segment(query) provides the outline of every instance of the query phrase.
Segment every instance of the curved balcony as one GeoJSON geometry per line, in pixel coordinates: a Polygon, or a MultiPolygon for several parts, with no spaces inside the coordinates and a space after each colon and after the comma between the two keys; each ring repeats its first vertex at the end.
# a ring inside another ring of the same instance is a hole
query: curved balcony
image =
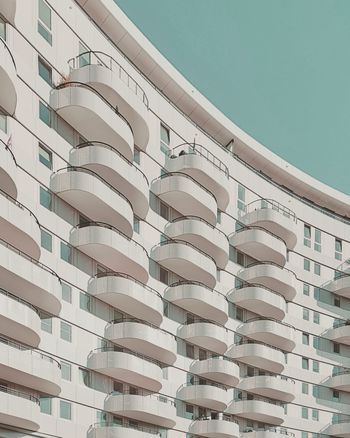
{"type": "Polygon", "coordinates": [[[0,424],[17,427],[30,430],[31,431],[37,431],[39,428],[40,408],[38,399],[29,393],[26,393],[0,385],[0,424]]]}
{"type": "Polygon", "coordinates": [[[259,368],[278,374],[284,370],[285,364],[285,357],[282,351],[267,345],[258,342],[250,341],[241,341],[241,342],[233,346],[228,350],[227,355],[232,358],[251,366],[259,368]]]}
{"type": "Polygon", "coordinates": [[[167,204],[184,216],[196,216],[201,218],[215,226],[217,218],[217,202],[215,197],[208,189],[201,185],[191,177],[183,173],[177,172],[175,173],[168,173],[152,181],[151,186],[152,192],[167,204]]]}
{"type": "Polygon", "coordinates": [[[10,337],[33,347],[37,347],[40,341],[41,321],[37,309],[30,304],[2,289],[0,289],[0,332],[2,335],[10,337]]]}
{"type": "Polygon", "coordinates": [[[280,294],[259,284],[244,284],[241,288],[237,288],[229,292],[227,296],[227,299],[238,306],[245,309],[258,314],[267,318],[272,318],[278,320],[284,319],[286,312],[286,302],[284,297],[280,294]]]}
{"type": "Polygon", "coordinates": [[[186,281],[182,281],[172,284],[165,290],[164,295],[165,300],[174,304],[190,312],[195,314],[204,319],[209,319],[219,324],[225,324],[228,319],[228,304],[224,296],[216,291],[209,288],[201,283],[186,281]]]}
{"type": "Polygon", "coordinates": [[[350,369],[337,369],[333,371],[332,375],[328,380],[327,382],[330,387],[337,390],[342,391],[350,392],[350,369]]]}
{"type": "Polygon", "coordinates": [[[121,67],[119,63],[110,56],[102,52],[91,51],[80,54],[75,58],[68,61],[71,68],[70,80],[79,82],[90,85],[100,93],[109,102],[120,111],[129,122],[134,132],[135,142],[142,150],[146,150],[149,139],[149,128],[148,99],[144,91],[136,81],[121,67]]]}
{"type": "Polygon", "coordinates": [[[177,346],[175,337],[166,332],[161,330],[157,327],[153,327],[140,321],[131,320],[127,320],[118,320],[110,322],[105,331],[106,338],[119,345],[147,356],[167,365],[172,365],[176,359],[177,346]]]}
{"type": "Polygon", "coordinates": [[[217,271],[215,262],[211,257],[189,243],[181,240],[167,240],[153,247],[151,251],[151,258],[165,268],[175,273],[181,277],[192,282],[200,282],[210,288],[214,288],[216,281],[216,277],[217,271]]]}
{"type": "Polygon", "coordinates": [[[107,223],[117,228],[129,237],[133,235],[133,212],[132,207],[128,199],[110,185],[92,170],[81,167],[69,167],[58,170],[52,177],[51,184],[52,190],[61,198],[69,204],[94,221],[98,221],[107,223]]]}
{"type": "Polygon", "coordinates": [[[228,395],[227,391],[225,387],[218,384],[208,383],[201,384],[186,384],[180,387],[177,393],[177,398],[187,403],[188,403],[219,411],[223,411],[227,407],[228,401],[228,395]]]}
{"type": "Polygon", "coordinates": [[[287,431],[287,429],[270,426],[265,426],[264,430],[260,429],[253,432],[253,428],[247,428],[246,427],[247,431],[243,430],[244,434],[241,435],[242,438],[294,438],[295,434],[292,432],[287,431]]]}
{"type": "Polygon", "coordinates": [[[125,350],[116,351],[112,348],[102,348],[94,350],[90,353],[87,361],[88,367],[112,378],[118,380],[146,389],[153,392],[158,392],[162,387],[162,371],[159,363],[146,358],[131,351],[125,350]]]}
{"type": "Polygon", "coordinates": [[[334,324],[333,328],[328,330],[327,335],[328,338],[335,342],[347,345],[350,345],[350,321],[344,321],[334,324]]]}
{"type": "Polygon", "coordinates": [[[221,355],[225,353],[227,349],[228,344],[228,340],[227,331],[225,327],[219,326],[212,323],[203,321],[199,321],[186,324],[179,327],[178,332],[178,336],[187,342],[191,343],[215,353],[221,355]]]}
{"type": "Polygon", "coordinates": [[[197,376],[211,380],[228,386],[235,387],[238,383],[240,379],[239,375],[240,371],[238,365],[232,361],[223,359],[222,357],[213,357],[208,359],[202,360],[197,360],[193,362],[190,366],[190,372],[197,376]]]}
{"type": "Polygon", "coordinates": [[[70,243],[92,258],[116,272],[121,271],[133,277],[143,283],[147,283],[149,275],[148,270],[149,261],[147,251],[138,243],[114,227],[104,223],[98,222],[89,222],[77,226],[72,230],[70,238],[70,243]]]}
{"type": "Polygon", "coordinates": [[[229,171],[226,165],[203,146],[198,144],[192,144],[184,143],[173,148],[168,154],[168,158],[166,162],[166,166],[169,172],[181,172],[187,174],[204,186],[208,188],[215,196],[220,210],[225,211],[228,205],[230,197],[228,188],[229,184],[229,171]]]}
{"type": "Polygon", "coordinates": [[[285,402],[292,402],[295,398],[295,384],[294,380],[287,378],[283,378],[279,376],[259,375],[260,376],[246,377],[242,379],[238,387],[241,390],[265,397],[285,402]]]}
{"type": "Polygon", "coordinates": [[[296,347],[295,336],[295,328],[287,324],[282,322],[261,317],[255,317],[244,322],[237,330],[244,336],[276,347],[284,351],[290,352],[296,347]]]}
{"type": "Polygon", "coordinates": [[[201,418],[196,420],[190,425],[189,429],[189,433],[198,436],[209,438],[239,438],[240,436],[238,423],[224,419],[201,418]]]}
{"type": "Polygon", "coordinates": [[[331,292],[335,293],[335,294],[346,298],[350,298],[350,274],[343,272],[345,273],[341,273],[339,277],[333,280],[327,284],[326,288],[331,292]]]}
{"type": "MultiPolygon", "coordinates": [[[[4,40],[0,37],[0,106],[4,109],[7,114],[13,115],[15,112],[17,104],[17,74],[15,61],[10,49],[4,40]]],[[[4,1],[5,0],[1,0],[0,7],[4,1]]],[[[13,2],[10,0],[9,5],[13,2]]]]}
{"type": "Polygon", "coordinates": [[[164,231],[166,235],[173,239],[177,239],[188,242],[213,258],[217,266],[222,269],[226,267],[229,255],[229,243],[225,234],[201,218],[192,216],[188,217],[180,217],[167,224],[164,231]]]}
{"type": "Polygon", "coordinates": [[[290,250],[294,248],[297,242],[297,217],[293,211],[276,201],[269,199],[260,199],[255,201],[254,201],[246,206],[246,214],[241,218],[242,222],[249,226],[258,226],[264,228],[282,239],[286,244],[288,249],[290,250]]]}
{"type": "Polygon", "coordinates": [[[238,276],[244,281],[251,283],[256,283],[281,294],[287,301],[293,300],[296,295],[297,281],[295,273],[289,270],[271,262],[255,262],[240,270],[238,276]]]}
{"type": "Polygon", "coordinates": [[[176,424],[176,408],[174,402],[162,396],[150,395],[138,395],[125,393],[123,394],[112,394],[107,397],[105,404],[105,410],[117,414],[140,421],[168,428],[173,428],[176,424]]]}
{"type": "Polygon", "coordinates": [[[4,142],[0,140],[0,187],[2,191],[6,193],[10,196],[15,199],[17,196],[17,189],[16,185],[17,173],[17,166],[15,158],[12,152],[9,148],[4,142]]]}
{"type": "Polygon", "coordinates": [[[281,238],[274,235],[270,232],[260,227],[245,227],[235,232],[230,238],[230,244],[240,251],[257,260],[264,261],[268,260],[281,266],[285,265],[287,257],[287,248],[285,243],[281,238]]]}
{"type": "Polygon", "coordinates": [[[350,438],[350,418],[339,418],[341,419],[336,419],[333,424],[331,424],[323,431],[328,435],[333,437],[346,438],[350,438]]]}
{"type": "Polygon", "coordinates": [[[6,242],[0,239],[0,287],[23,299],[33,305],[51,314],[56,315],[60,314],[61,306],[60,298],[61,294],[61,286],[59,277],[49,268],[36,260],[31,258],[6,242]]]}
{"type": "Polygon", "coordinates": [[[39,392],[56,396],[60,393],[61,389],[60,385],[61,379],[61,365],[52,357],[34,350],[30,350],[27,346],[17,343],[5,338],[0,338],[0,376],[1,380],[12,382],[32,389],[39,392]]]}
{"type": "Polygon", "coordinates": [[[90,427],[87,434],[87,438],[154,438],[159,435],[158,428],[149,426],[129,425],[118,425],[111,423],[105,422],[97,423],[90,427]]]}
{"type": "Polygon", "coordinates": [[[119,151],[127,160],[132,160],[134,148],[134,136],[130,125],[126,119],[119,113],[117,108],[112,106],[106,99],[91,86],[78,82],[66,82],[53,89],[50,96],[50,103],[52,108],[65,120],[85,138],[93,140],[97,139],[102,142],[110,145],[119,151]]]}
{"type": "Polygon", "coordinates": [[[71,151],[70,160],[73,166],[82,167],[91,170],[100,176],[113,187],[116,187],[130,202],[135,215],[143,219],[146,217],[149,207],[149,185],[148,180],[144,173],[136,166],[125,158],[121,153],[109,145],[97,141],[83,143],[77,146],[71,151]]]}
{"type": "Polygon", "coordinates": [[[284,409],[282,405],[272,401],[261,399],[258,397],[254,397],[254,399],[235,399],[230,405],[226,411],[228,413],[254,421],[275,425],[280,425],[284,420],[284,409]]]}
{"type": "Polygon", "coordinates": [[[108,272],[96,275],[88,284],[88,293],[132,316],[136,318],[143,319],[157,326],[160,325],[163,319],[163,302],[161,296],[155,291],[146,285],[125,274],[112,272],[108,272]]]}

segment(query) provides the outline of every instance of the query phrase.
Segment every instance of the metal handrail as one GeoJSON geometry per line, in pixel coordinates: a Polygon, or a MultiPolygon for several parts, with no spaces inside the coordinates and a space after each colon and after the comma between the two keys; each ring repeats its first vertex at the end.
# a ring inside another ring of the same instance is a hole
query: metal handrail
{"type": "Polygon", "coordinates": [[[98,352],[108,352],[125,353],[137,357],[146,361],[154,364],[161,368],[162,367],[162,363],[160,361],[150,358],[149,357],[139,353],[133,351],[123,347],[119,347],[113,346],[115,347],[102,347],[94,349],[89,353],[89,358],[93,353],[98,352]]]}
{"type": "Polygon", "coordinates": [[[284,296],[280,293],[264,285],[257,283],[251,283],[242,280],[242,284],[237,286],[233,289],[228,292],[228,294],[235,290],[239,290],[248,287],[256,287],[264,289],[276,295],[277,295],[285,300],[284,296]]]}
{"type": "Polygon", "coordinates": [[[296,274],[291,270],[287,268],[283,267],[276,263],[272,261],[256,261],[249,264],[245,267],[242,269],[246,269],[254,266],[261,265],[271,265],[275,266],[284,271],[290,272],[292,274],[296,277],[296,274]]]}
{"type": "Polygon", "coordinates": [[[158,401],[163,403],[168,404],[168,403],[174,406],[176,406],[176,402],[172,400],[167,397],[168,396],[157,395],[153,393],[147,392],[146,391],[139,388],[138,387],[138,392],[139,393],[135,394],[129,389],[125,390],[122,391],[124,392],[117,392],[113,391],[108,395],[112,396],[116,396],[133,395],[138,396],[147,397],[158,400],[158,401]]]}
{"type": "Polygon", "coordinates": [[[235,402],[240,401],[261,401],[278,406],[284,406],[284,403],[281,402],[277,400],[273,400],[252,394],[250,396],[246,395],[242,395],[241,397],[238,396],[234,397],[233,401],[235,402]]]}
{"type": "Polygon", "coordinates": [[[4,144],[5,150],[9,152],[16,166],[17,166],[17,162],[13,152],[12,151],[6,143],[1,139],[0,138],[0,143],[4,144]]]}
{"type": "Polygon", "coordinates": [[[226,415],[225,414],[222,418],[218,418],[214,419],[209,416],[204,416],[196,417],[195,416],[194,421],[223,421],[230,422],[238,424],[238,420],[237,420],[234,418],[229,417],[226,415]]]}
{"type": "Polygon", "coordinates": [[[248,230],[259,230],[263,231],[268,234],[279,240],[285,244],[287,247],[287,245],[286,241],[272,232],[263,227],[259,226],[245,226],[245,225],[240,228],[236,230],[235,231],[232,235],[248,230]]]}
{"type": "Polygon", "coordinates": [[[290,324],[284,322],[276,319],[274,318],[260,316],[256,316],[248,319],[244,321],[244,323],[248,323],[256,321],[270,321],[275,322],[281,325],[291,328],[295,330],[295,327],[290,324]]]}
{"type": "Polygon", "coordinates": [[[123,317],[110,320],[107,325],[107,328],[112,325],[122,323],[128,322],[141,324],[161,331],[170,335],[171,336],[175,336],[171,334],[167,332],[166,332],[159,327],[147,321],[132,317],[123,316],[123,317]]]}
{"type": "Polygon", "coordinates": [[[151,250],[152,251],[158,247],[164,246],[170,244],[176,243],[183,244],[186,246],[188,246],[196,250],[203,255],[209,258],[210,259],[216,264],[216,263],[213,257],[209,255],[202,250],[195,246],[189,242],[185,241],[181,239],[172,239],[167,237],[167,240],[165,240],[153,246],[151,250]]]}
{"type": "Polygon", "coordinates": [[[336,418],[332,419],[332,423],[330,424],[335,424],[350,423],[350,417],[348,418],[336,418]]]}
{"type": "Polygon", "coordinates": [[[332,373],[332,377],[340,375],[343,375],[350,374],[350,369],[345,369],[341,370],[333,370],[332,373]]]}
{"type": "Polygon", "coordinates": [[[207,225],[212,229],[217,231],[223,235],[224,235],[227,240],[229,240],[228,239],[225,233],[217,228],[215,225],[213,225],[204,219],[198,216],[194,215],[188,215],[184,216],[180,216],[170,221],[170,223],[182,222],[183,221],[190,220],[194,220],[205,223],[207,225]]]}
{"type": "Polygon", "coordinates": [[[21,391],[15,390],[17,389],[10,388],[6,386],[0,385],[0,392],[2,392],[6,393],[32,401],[37,404],[39,405],[40,403],[38,398],[30,394],[21,391]]]}
{"type": "Polygon", "coordinates": [[[279,348],[276,347],[268,344],[261,341],[256,340],[252,339],[242,339],[242,340],[235,341],[233,345],[235,346],[251,344],[256,344],[265,346],[272,349],[280,352],[284,354],[284,351],[279,348]]]}
{"type": "Polygon", "coordinates": [[[195,285],[204,288],[212,293],[220,296],[224,298],[225,298],[224,295],[214,289],[209,288],[208,286],[202,283],[197,281],[183,280],[179,280],[179,281],[172,283],[165,289],[165,291],[172,287],[175,287],[183,285],[195,285]]]}
{"type": "Polygon", "coordinates": [[[15,60],[9,47],[5,40],[1,37],[0,36],[0,41],[3,45],[4,47],[8,52],[10,56],[14,66],[17,72],[17,68],[15,60]]]}
{"type": "Polygon", "coordinates": [[[199,376],[197,379],[197,376],[194,376],[195,378],[194,382],[187,382],[183,384],[179,387],[178,391],[182,389],[182,388],[194,386],[207,386],[216,387],[225,391],[226,393],[227,391],[227,387],[224,385],[217,382],[211,381],[209,380],[202,383],[201,384],[199,376]]]}
{"type": "Polygon", "coordinates": [[[119,424],[115,423],[112,421],[101,421],[103,422],[98,422],[93,424],[90,428],[109,427],[118,427],[130,429],[148,433],[156,435],[160,435],[160,433],[158,429],[147,426],[133,425],[119,424]]]}
{"type": "Polygon", "coordinates": [[[2,196],[21,209],[26,211],[30,214],[29,215],[33,217],[40,228],[40,224],[39,221],[37,217],[29,208],[25,206],[13,197],[1,189],[0,188],[0,192],[2,196]]]}
{"type": "MultiPolygon", "coordinates": [[[[279,433],[279,434],[288,436],[292,437],[296,437],[294,433],[282,428],[273,426],[265,426],[261,428],[259,427],[252,429],[255,431],[267,431],[279,433]]],[[[248,433],[250,432],[245,432],[243,429],[243,433],[248,433]]]]}
{"type": "Polygon", "coordinates": [[[253,378],[266,377],[270,377],[282,380],[292,382],[290,383],[295,384],[295,380],[289,377],[283,376],[284,375],[270,374],[260,374],[251,376],[246,374],[246,375],[243,376],[245,380],[246,379],[253,378]]]}
{"type": "Polygon", "coordinates": [[[337,320],[339,321],[334,321],[333,323],[333,327],[332,327],[333,329],[341,327],[348,326],[350,327],[350,320],[340,320],[342,321],[337,320]]]}
{"type": "Polygon", "coordinates": [[[4,295],[15,301],[20,303],[28,307],[32,310],[39,315],[39,311],[36,307],[24,300],[1,288],[0,289],[0,294],[4,295]]]}
{"type": "Polygon", "coordinates": [[[84,57],[84,65],[101,65],[107,68],[112,71],[116,71],[115,66],[119,71],[119,78],[122,79],[122,72],[126,75],[127,79],[126,85],[132,90],[130,86],[130,82],[136,85],[135,91],[135,95],[139,97],[138,90],[141,90],[142,101],[148,109],[149,107],[149,102],[146,94],[143,89],[121,65],[111,56],[101,51],[87,51],[82,53],[81,53],[75,57],[69,59],[68,64],[71,69],[76,69],[80,68],[80,58],[89,55],[89,62],[84,57]],[[96,63],[91,62],[91,55],[94,55],[96,58],[96,63]],[[105,57],[107,62],[102,61],[102,57],[105,57]]]}
{"type": "Polygon", "coordinates": [[[297,218],[294,212],[290,209],[277,201],[276,201],[272,199],[261,198],[254,201],[253,201],[245,206],[245,213],[249,213],[252,211],[257,210],[257,209],[257,208],[253,208],[256,203],[260,203],[262,207],[258,208],[258,209],[263,209],[271,208],[276,211],[283,214],[285,217],[290,218],[295,222],[297,222],[297,218]]]}

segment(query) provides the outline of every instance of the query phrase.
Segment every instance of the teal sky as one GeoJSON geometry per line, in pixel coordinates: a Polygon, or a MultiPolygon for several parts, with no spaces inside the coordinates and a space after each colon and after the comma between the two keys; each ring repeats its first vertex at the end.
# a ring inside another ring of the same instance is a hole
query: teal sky
{"type": "Polygon", "coordinates": [[[190,82],[235,123],[271,150],[299,168],[333,187],[350,194],[350,24],[350,0],[114,0],[156,47],[190,82]]]}

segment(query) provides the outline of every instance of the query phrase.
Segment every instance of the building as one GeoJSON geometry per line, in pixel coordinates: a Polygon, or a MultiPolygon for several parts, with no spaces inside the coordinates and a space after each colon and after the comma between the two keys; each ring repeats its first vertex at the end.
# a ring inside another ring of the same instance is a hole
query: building
{"type": "Polygon", "coordinates": [[[350,256],[350,198],[328,187],[287,164],[234,125],[185,80],[144,37],[111,0],[0,0],[0,192],[0,438],[39,437],[86,438],[191,438],[278,438],[286,435],[297,438],[350,437],[350,279],[347,261],[350,256]]]}

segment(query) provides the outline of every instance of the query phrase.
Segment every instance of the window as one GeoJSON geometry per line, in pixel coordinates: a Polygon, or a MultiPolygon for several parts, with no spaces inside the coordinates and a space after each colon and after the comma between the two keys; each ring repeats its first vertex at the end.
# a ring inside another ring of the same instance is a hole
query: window
{"type": "Polygon", "coordinates": [[[310,271],[310,260],[305,258],[304,259],[304,270],[309,271],[310,271]]]}
{"type": "Polygon", "coordinates": [[[133,161],[138,164],[140,164],[141,158],[140,150],[135,147],[134,150],[133,161]]]}
{"type": "Polygon", "coordinates": [[[308,225],[304,224],[304,246],[311,247],[311,227],[308,225]]]}
{"type": "Polygon", "coordinates": [[[86,66],[91,64],[91,54],[87,47],[83,44],[84,43],[79,42],[79,68],[86,66]]]}
{"type": "Polygon", "coordinates": [[[340,395],[339,391],[335,390],[334,391],[333,389],[332,394],[333,401],[339,402],[340,396],[340,395]]]}
{"type": "Polygon", "coordinates": [[[335,238],[335,259],[340,260],[342,260],[342,240],[335,238]]]}
{"type": "Polygon", "coordinates": [[[47,168],[52,169],[52,153],[41,144],[39,144],[39,161],[47,167],[47,168]]]}
{"type": "Polygon", "coordinates": [[[314,311],[313,314],[313,322],[317,324],[320,324],[320,315],[319,313],[314,311]]]}
{"type": "Polygon", "coordinates": [[[138,234],[140,233],[140,222],[139,218],[138,218],[134,216],[133,223],[133,231],[138,234]]]}
{"type": "Polygon", "coordinates": [[[304,419],[308,419],[308,408],[304,407],[302,407],[302,418],[304,419]]]}
{"type": "Polygon", "coordinates": [[[7,133],[7,116],[0,111],[0,130],[4,132],[5,133],[7,133]]]}
{"type": "Polygon", "coordinates": [[[50,316],[49,318],[45,318],[41,319],[41,329],[46,332],[52,334],[52,319],[50,316]]]}
{"type": "Polygon", "coordinates": [[[340,344],[336,343],[333,343],[333,352],[337,354],[340,354],[340,344]]]}
{"type": "Polygon", "coordinates": [[[241,251],[236,250],[236,263],[241,266],[244,266],[245,264],[245,258],[244,253],[240,252],[241,251]]]}
{"type": "Polygon", "coordinates": [[[72,291],[71,286],[70,286],[67,284],[62,282],[61,286],[62,290],[62,300],[63,300],[69,303],[72,303],[72,291]]]}
{"type": "Polygon", "coordinates": [[[310,294],[310,285],[305,283],[303,283],[303,294],[307,296],[311,295],[310,294]]]}
{"type": "Polygon", "coordinates": [[[71,364],[63,361],[61,361],[61,375],[62,379],[69,381],[71,381],[71,364]]]}
{"type": "Polygon", "coordinates": [[[313,347],[316,349],[320,349],[320,337],[316,336],[313,336],[313,347]]]}
{"type": "Polygon", "coordinates": [[[309,319],[309,309],[303,308],[303,319],[308,321],[309,319]]]}
{"type": "Polygon", "coordinates": [[[162,202],[160,202],[160,216],[167,220],[169,220],[169,207],[165,204],[162,202]]]}
{"type": "Polygon", "coordinates": [[[52,399],[50,398],[44,397],[40,397],[40,412],[46,414],[51,415],[52,413],[52,399]]]}
{"type": "Polygon", "coordinates": [[[320,288],[316,287],[314,287],[314,299],[319,301],[320,299],[320,288]]]}
{"type": "Polygon", "coordinates": [[[159,280],[163,283],[167,285],[168,285],[169,281],[169,278],[168,271],[161,267],[160,268],[159,274],[160,274],[159,280]]]}
{"type": "Polygon", "coordinates": [[[1,18],[0,16],[0,38],[2,38],[5,42],[6,40],[6,24],[1,18]]]}
{"type": "Polygon", "coordinates": [[[51,86],[52,84],[52,70],[51,68],[42,58],[38,57],[38,71],[39,75],[45,82],[51,86]]]}
{"type": "Polygon", "coordinates": [[[321,231],[319,229],[315,229],[315,235],[314,250],[321,252],[321,231]]]}
{"type": "Polygon", "coordinates": [[[60,335],[61,339],[66,340],[64,341],[72,342],[72,329],[71,325],[68,324],[62,321],[61,320],[60,327],[60,335]]]}
{"type": "Polygon", "coordinates": [[[334,296],[334,301],[333,303],[335,307],[339,307],[340,308],[341,306],[340,297],[334,296]]]}
{"type": "Polygon", "coordinates": [[[315,372],[319,372],[319,362],[315,360],[313,360],[313,371],[315,372]]]}
{"type": "Polygon", "coordinates": [[[92,302],[91,297],[87,294],[80,292],[80,307],[81,309],[86,311],[91,312],[91,306],[92,302]]]}
{"type": "Polygon", "coordinates": [[[167,154],[169,150],[170,138],[170,133],[169,129],[162,124],[160,126],[160,147],[161,151],[167,154]]]}
{"type": "Polygon", "coordinates": [[[245,211],[245,187],[239,184],[238,187],[238,193],[237,208],[240,210],[245,211]]]}
{"type": "Polygon", "coordinates": [[[190,405],[186,404],[185,411],[185,418],[187,419],[191,419],[191,421],[194,417],[194,409],[192,405],[190,405]]]}
{"type": "Polygon", "coordinates": [[[316,409],[312,409],[312,420],[314,421],[318,421],[319,419],[319,411],[316,409]]]}
{"type": "Polygon", "coordinates": [[[319,275],[321,275],[321,265],[317,263],[314,263],[314,274],[319,275]]]}
{"type": "Polygon", "coordinates": [[[69,245],[64,242],[61,241],[60,244],[60,255],[61,259],[69,263],[73,262],[72,261],[72,249],[69,245]]]}
{"type": "Polygon", "coordinates": [[[309,392],[309,385],[307,383],[303,382],[302,383],[302,393],[304,394],[308,394],[309,392]]]}
{"type": "Polygon", "coordinates": [[[91,387],[91,374],[89,370],[84,368],[79,368],[79,375],[80,383],[88,387],[91,387]]]}
{"type": "Polygon", "coordinates": [[[63,400],[60,400],[60,418],[68,420],[71,420],[72,418],[71,403],[63,400]]]}
{"type": "Polygon", "coordinates": [[[309,362],[308,358],[302,357],[302,368],[308,370],[309,368],[309,362]]]}
{"type": "Polygon", "coordinates": [[[305,345],[309,345],[309,334],[303,332],[302,335],[302,343],[305,345]]]}
{"type": "Polygon", "coordinates": [[[186,343],[186,357],[193,358],[194,358],[194,346],[186,343]]]}
{"type": "Polygon", "coordinates": [[[308,432],[303,431],[301,437],[302,438],[308,438],[308,434],[309,436],[308,432]]]}
{"type": "Polygon", "coordinates": [[[318,385],[313,385],[313,390],[312,392],[314,397],[317,398],[319,397],[320,389],[318,385]]]}
{"type": "Polygon", "coordinates": [[[46,230],[41,229],[41,247],[45,249],[50,252],[52,252],[52,235],[45,231],[46,230]]]}
{"type": "Polygon", "coordinates": [[[39,116],[40,120],[44,122],[47,126],[51,127],[51,110],[46,104],[41,101],[39,101],[39,116]]]}
{"type": "Polygon", "coordinates": [[[38,33],[51,45],[52,45],[51,22],[51,10],[44,0],[39,0],[38,3],[39,12],[38,29],[38,33]]]}
{"type": "Polygon", "coordinates": [[[40,187],[40,204],[49,210],[52,210],[52,196],[50,192],[46,189],[42,187],[40,187]]]}

